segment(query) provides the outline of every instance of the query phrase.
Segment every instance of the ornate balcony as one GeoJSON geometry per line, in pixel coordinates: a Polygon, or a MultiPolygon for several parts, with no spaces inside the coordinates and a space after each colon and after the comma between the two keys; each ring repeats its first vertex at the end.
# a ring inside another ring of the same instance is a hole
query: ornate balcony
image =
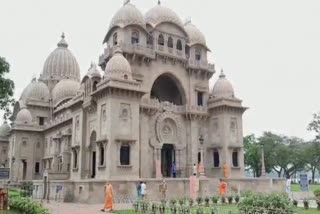
{"type": "Polygon", "coordinates": [[[213,64],[208,63],[208,61],[206,60],[198,60],[190,59],[189,58],[188,63],[189,68],[196,69],[205,70],[210,72],[213,73],[215,72],[215,65],[213,64]]]}

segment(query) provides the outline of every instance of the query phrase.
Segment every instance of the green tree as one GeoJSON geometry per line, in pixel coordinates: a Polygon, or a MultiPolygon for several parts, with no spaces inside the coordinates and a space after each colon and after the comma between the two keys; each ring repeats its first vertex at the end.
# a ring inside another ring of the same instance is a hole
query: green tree
{"type": "Polygon", "coordinates": [[[320,139],[320,112],[313,114],[313,118],[311,122],[309,124],[307,128],[307,130],[312,131],[313,131],[317,134],[316,137],[318,139],[320,139]]]}
{"type": "Polygon", "coordinates": [[[3,110],[4,112],[4,116],[5,120],[11,113],[11,108],[14,104],[14,99],[12,98],[14,91],[14,82],[8,78],[5,77],[5,75],[9,73],[10,67],[9,63],[2,57],[0,57],[0,110],[3,110]]]}
{"type": "Polygon", "coordinates": [[[261,172],[261,150],[256,138],[253,134],[244,137],[244,157],[245,163],[247,170],[251,170],[253,173],[254,177],[256,177],[260,176],[261,172]]]}
{"type": "Polygon", "coordinates": [[[316,170],[320,171],[320,142],[318,141],[313,141],[308,143],[307,143],[305,147],[304,153],[303,157],[304,155],[306,162],[306,169],[311,171],[312,175],[312,182],[314,183],[315,176],[316,170]]]}

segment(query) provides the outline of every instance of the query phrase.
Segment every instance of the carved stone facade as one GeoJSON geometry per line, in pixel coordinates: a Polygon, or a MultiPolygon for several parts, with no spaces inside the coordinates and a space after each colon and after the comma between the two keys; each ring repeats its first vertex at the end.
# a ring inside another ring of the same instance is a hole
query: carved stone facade
{"type": "Polygon", "coordinates": [[[8,150],[8,163],[12,169],[12,180],[41,179],[45,168],[51,180],[62,180],[140,178],[152,178],[172,175],[172,164],[176,165],[178,178],[191,176],[192,166],[201,162],[208,177],[222,177],[222,164],[227,163],[231,177],[244,177],[242,122],[242,114],[246,109],[241,104],[241,100],[236,98],[231,84],[222,72],[212,91],[209,90],[209,81],[215,72],[214,65],[207,62],[208,48],[203,34],[191,22],[183,23],[173,10],[158,4],[144,15],[128,0],[114,16],[104,38],[105,48],[104,52],[99,58],[99,65],[103,72],[93,63],[80,83],[79,81],[80,72],[78,64],[70,51],[63,35],[57,49],[51,53],[46,62],[41,76],[27,87],[16,104],[12,118],[13,125],[7,139],[10,143],[8,150]],[[59,72],[52,68],[62,68],[59,72]],[[64,56],[72,61],[64,60],[64,56]]]}

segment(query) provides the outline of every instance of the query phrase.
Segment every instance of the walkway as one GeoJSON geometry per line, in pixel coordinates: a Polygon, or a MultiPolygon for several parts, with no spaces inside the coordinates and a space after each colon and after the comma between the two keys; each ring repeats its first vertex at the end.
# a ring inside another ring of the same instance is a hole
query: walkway
{"type": "MultiPolygon", "coordinates": [[[[43,203],[44,207],[48,208],[51,214],[101,214],[104,213],[100,211],[103,206],[103,204],[88,204],[70,203],[51,202],[49,203],[43,203]]],[[[115,210],[133,209],[132,208],[132,204],[115,204],[115,210]]]]}

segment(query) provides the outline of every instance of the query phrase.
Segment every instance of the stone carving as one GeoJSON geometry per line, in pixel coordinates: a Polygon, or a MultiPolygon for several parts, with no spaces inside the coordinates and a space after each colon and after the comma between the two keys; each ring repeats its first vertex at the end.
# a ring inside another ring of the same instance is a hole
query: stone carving
{"type": "Polygon", "coordinates": [[[160,114],[156,122],[156,131],[157,137],[160,143],[162,144],[166,143],[173,144],[182,143],[180,142],[181,136],[181,131],[182,125],[181,121],[179,117],[170,112],[165,112],[161,114],[160,114]]]}
{"type": "Polygon", "coordinates": [[[119,116],[120,121],[119,124],[119,134],[124,136],[125,135],[129,135],[131,132],[131,108],[130,104],[125,103],[121,103],[120,105],[119,116]]]}
{"type": "Polygon", "coordinates": [[[104,105],[101,105],[101,110],[100,125],[100,134],[101,136],[105,136],[106,134],[106,127],[107,119],[106,104],[102,104],[104,105]]]}
{"type": "Polygon", "coordinates": [[[237,141],[237,122],[236,118],[231,118],[230,123],[230,139],[231,143],[236,143],[237,141]]]}

